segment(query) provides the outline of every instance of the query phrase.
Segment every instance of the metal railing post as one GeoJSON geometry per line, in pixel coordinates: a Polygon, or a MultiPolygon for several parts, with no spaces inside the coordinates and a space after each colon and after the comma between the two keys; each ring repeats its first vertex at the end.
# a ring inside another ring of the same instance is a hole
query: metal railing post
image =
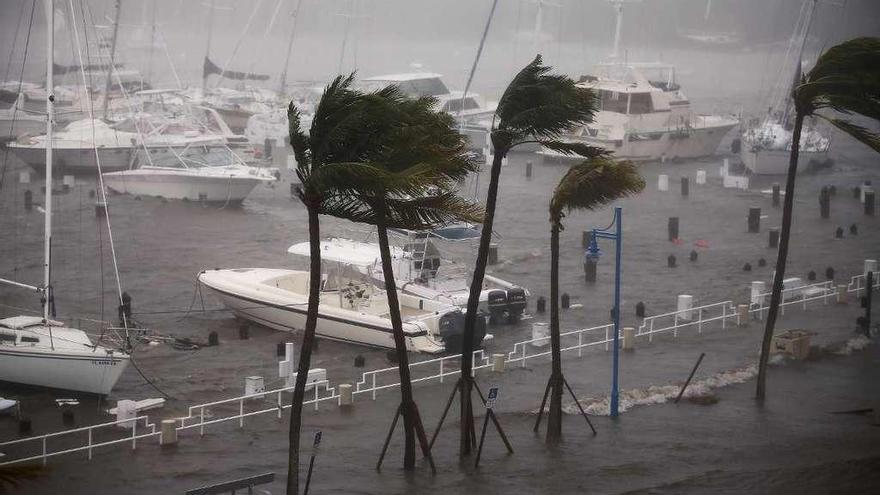
{"type": "Polygon", "coordinates": [[[582,342],[583,330],[581,330],[578,334],[578,357],[582,357],[582,342]]]}
{"type": "Polygon", "coordinates": [[[674,333],[674,337],[677,337],[678,323],[678,313],[677,311],[674,315],[674,323],[673,327],[674,333]]]}
{"type": "Polygon", "coordinates": [[[280,419],[282,416],[282,409],[283,411],[282,402],[282,393],[280,390],[277,395],[277,400],[278,408],[277,417],[280,419]]]}
{"type": "Polygon", "coordinates": [[[727,316],[726,312],[727,302],[726,302],[722,304],[722,329],[726,329],[726,320],[727,316]]]}
{"type": "Polygon", "coordinates": [[[200,409],[200,436],[204,436],[204,407],[203,405],[200,409]]]}
{"type": "Polygon", "coordinates": [[[243,408],[243,400],[241,397],[239,400],[239,428],[243,428],[244,423],[243,408]]]}
{"type": "Polygon", "coordinates": [[[607,324],[605,327],[605,350],[608,351],[609,349],[609,341],[610,339],[609,334],[609,330],[610,328],[607,324]]]}
{"type": "Polygon", "coordinates": [[[319,395],[319,385],[317,382],[314,387],[315,401],[315,411],[319,411],[319,399],[318,401],[319,395]]]}
{"type": "Polygon", "coordinates": [[[136,436],[137,422],[137,418],[133,421],[132,432],[132,450],[136,450],[136,436]]]}
{"type": "Polygon", "coordinates": [[[440,383],[443,383],[444,377],[444,368],[445,358],[441,358],[440,363],[440,373],[439,380],[440,378],[440,383]]]}
{"type": "Polygon", "coordinates": [[[524,344],[522,347],[522,354],[521,367],[524,368],[525,368],[526,355],[526,347],[524,344]]]}
{"type": "Polygon", "coordinates": [[[372,374],[372,399],[375,400],[376,398],[376,375],[374,371],[372,374]]]}
{"type": "Polygon", "coordinates": [[[47,446],[46,444],[47,438],[45,435],[42,439],[42,462],[43,466],[46,466],[47,462],[47,446]]]}
{"type": "Polygon", "coordinates": [[[88,428],[88,459],[91,460],[92,458],[92,428],[88,428]]]}

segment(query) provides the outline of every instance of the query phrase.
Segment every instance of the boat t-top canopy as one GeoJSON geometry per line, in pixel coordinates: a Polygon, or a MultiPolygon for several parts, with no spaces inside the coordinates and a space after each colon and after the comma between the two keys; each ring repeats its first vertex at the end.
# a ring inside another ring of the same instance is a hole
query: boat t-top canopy
{"type": "MultiPolygon", "coordinates": [[[[328,261],[360,267],[370,267],[380,262],[380,254],[378,244],[368,243],[345,239],[334,238],[320,242],[321,254],[322,261],[328,261]]],[[[287,253],[310,258],[310,242],[303,242],[290,246],[287,253]]],[[[404,252],[400,247],[391,246],[391,258],[403,258],[404,252]]]]}

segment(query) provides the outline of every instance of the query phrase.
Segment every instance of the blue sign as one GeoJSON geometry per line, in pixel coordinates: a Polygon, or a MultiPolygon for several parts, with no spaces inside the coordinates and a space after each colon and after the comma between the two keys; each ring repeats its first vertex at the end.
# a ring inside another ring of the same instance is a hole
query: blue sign
{"type": "Polygon", "coordinates": [[[498,396],[499,387],[495,386],[489,388],[486,402],[486,409],[493,409],[496,404],[498,396]]]}

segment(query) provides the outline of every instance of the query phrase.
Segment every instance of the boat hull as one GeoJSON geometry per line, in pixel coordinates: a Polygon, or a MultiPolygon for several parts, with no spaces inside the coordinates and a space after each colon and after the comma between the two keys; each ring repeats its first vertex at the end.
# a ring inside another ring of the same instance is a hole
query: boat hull
{"type": "MultiPolygon", "coordinates": [[[[239,317],[277,330],[291,332],[305,329],[308,296],[285,291],[278,291],[255,280],[273,278],[293,271],[270,269],[248,269],[256,275],[247,281],[230,274],[236,270],[208,270],[199,274],[199,281],[214,292],[224,305],[230,309],[239,317]]],[[[395,348],[390,320],[351,310],[345,310],[325,304],[319,305],[316,335],[323,338],[373,347],[391,349],[395,348]]],[[[410,322],[403,322],[407,350],[412,352],[439,353],[445,350],[445,346],[428,337],[426,329],[410,322]]]]}
{"type": "MultiPolygon", "coordinates": [[[[643,132],[631,134],[621,140],[606,140],[589,137],[584,137],[565,140],[573,142],[580,142],[588,145],[602,148],[614,153],[615,158],[637,161],[644,161],[688,159],[714,155],[723,139],[730,130],[737,125],[735,121],[724,125],[694,128],[684,132],[675,131],[643,132]]],[[[578,158],[563,155],[544,149],[541,153],[552,158],[578,158]]]]}
{"type": "MultiPolygon", "coordinates": [[[[790,156],[790,150],[770,150],[766,149],[754,150],[743,148],[740,153],[742,161],[746,168],[750,170],[752,174],[759,175],[786,175],[788,171],[790,156]]],[[[798,168],[798,172],[802,171],[814,166],[821,166],[829,163],[829,155],[828,151],[818,152],[808,152],[802,151],[799,153],[798,168]]]]}
{"type": "Polygon", "coordinates": [[[103,395],[108,395],[129,363],[129,356],[119,353],[103,354],[87,351],[58,351],[44,350],[21,345],[17,346],[0,346],[0,381],[103,395]]]}
{"type": "Polygon", "coordinates": [[[241,203],[262,180],[257,178],[195,176],[170,173],[166,175],[148,174],[138,170],[121,172],[109,173],[103,175],[105,186],[115,192],[126,194],[160,197],[170,199],[214,202],[221,203],[241,203]]]}
{"type": "MultiPolygon", "coordinates": [[[[54,148],[53,153],[54,161],[53,170],[56,175],[70,174],[75,175],[95,174],[98,170],[95,148],[90,147],[85,148],[54,148]]],[[[132,146],[123,147],[99,147],[97,150],[102,172],[108,172],[124,170],[129,167],[132,157],[132,146]]],[[[8,149],[39,174],[45,174],[46,162],[46,149],[41,146],[18,146],[12,143],[8,149]]]]}

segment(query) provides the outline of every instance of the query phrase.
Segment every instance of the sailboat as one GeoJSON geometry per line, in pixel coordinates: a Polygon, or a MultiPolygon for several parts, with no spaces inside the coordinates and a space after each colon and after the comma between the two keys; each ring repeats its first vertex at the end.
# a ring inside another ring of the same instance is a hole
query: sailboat
{"type": "MultiPolygon", "coordinates": [[[[740,153],[743,163],[753,174],[764,175],[784,175],[788,171],[792,137],[793,115],[790,91],[792,86],[788,83],[790,74],[794,74],[793,84],[799,84],[802,70],[801,62],[817,2],[816,0],[805,0],[787,52],[791,53],[797,46],[797,55],[784,61],[780,81],[774,90],[774,99],[764,119],[745,129],[741,138],[740,153]]],[[[829,162],[830,139],[808,124],[801,133],[799,171],[812,167],[826,166],[829,162]]]]}
{"type": "MultiPolygon", "coordinates": [[[[130,356],[125,352],[94,344],[84,331],[66,326],[62,323],[51,319],[54,315],[54,299],[50,276],[52,233],[52,146],[46,146],[44,270],[43,283],[38,286],[0,278],[0,282],[39,293],[43,307],[43,316],[16,316],[0,320],[0,381],[92,393],[102,395],[109,394],[130,361],[130,356]]],[[[53,58],[54,30],[50,27],[47,31],[47,88],[53,88],[53,58]]],[[[46,100],[47,119],[46,123],[47,133],[50,143],[53,130],[54,105],[51,91],[46,100]]],[[[48,26],[54,25],[54,12],[51,1],[46,1],[48,26]]]]}

